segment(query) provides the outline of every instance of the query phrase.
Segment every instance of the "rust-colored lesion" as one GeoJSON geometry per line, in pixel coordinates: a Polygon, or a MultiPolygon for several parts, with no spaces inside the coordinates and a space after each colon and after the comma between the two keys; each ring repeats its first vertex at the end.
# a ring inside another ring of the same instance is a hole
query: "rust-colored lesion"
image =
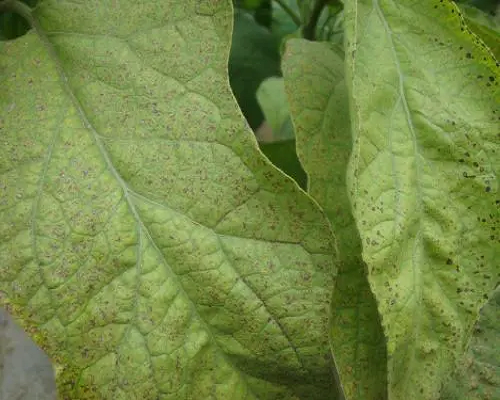
{"type": "Polygon", "coordinates": [[[255,132],[255,135],[258,141],[264,143],[270,143],[274,141],[274,138],[272,129],[270,125],[264,120],[260,126],[259,126],[255,132]]]}

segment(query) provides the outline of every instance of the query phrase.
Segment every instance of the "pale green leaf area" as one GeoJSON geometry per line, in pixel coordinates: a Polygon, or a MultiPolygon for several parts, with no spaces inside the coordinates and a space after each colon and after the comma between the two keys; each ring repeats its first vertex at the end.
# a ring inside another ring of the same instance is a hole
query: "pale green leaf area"
{"type": "Polygon", "coordinates": [[[309,177],[309,193],[316,199],[326,212],[338,238],[338,247],[341,261],[332,302],[330,340],[346,397],[350,400],[378,400],[387,398],[386,361],[385,340],[378,316],[377,308],[366,277],[365,266],[361,257],[361,243],[352,214],[346,187],[346,169],[351,149],[351,137],[347,91],[344,79],[344,62],[340,48],[330,43],[314,43],[304,40],[289,40],[282,66],[294,124],[296,130],[297,152],[309,177]]]}
{"type": "Polygon", "coordinates": [[[500,399],[500,336],[498,333],[500,329],[500,286],[498,286],[487,303],[482,308],[479,319],[474,328],[473,336],[469,345],[469,349],[460,364],[456,374],[446,388],[445,394],[441,400],[489,400],[500,399]]]}
{"type": "Polygon", "coordinates": [[[60,399],[334,399],[333,365],[328,342],[328,316],[334,273],[335,248],[327,218],[309,197],[263,157],[234,100],[228,84],[227,67],[233,14],[229,1],[143,1],[117,0],[113,2],[42,0],[33,15],[34,30],[19,39],[0,43],[0,301],[54,361],[60,399]]]}
{"type": "Polygon", "coordinates": [[[346,3],[345,25],[346,45],[346,80],[348,84],[353,135],[353,150],[348,171],[348,185],[356,221],[363,242],[363,257],[368,266],[370,284],[377,300],[387,341],[389,399],[438,399],[443,384],[448,379],[465,350],[480,308],[497,283],[500,270],[499,204],[500,120],[499,64],[485,46],[466,26],[455,4],[448,0],[426,2],[402,1],[361,0],[346,3]]]}
{"type": "Polygon", "coordinates": [[[290,120],[290,113],[288,105],[287,97],[285,92],[284,81],[282,77],[270,77],[263,81],[257,90],[256,95],[258,101],[265,116],[265,120],[270,126],[273,132],[273,141],[292,140],[294,139],[293,127],[290,120]]]}

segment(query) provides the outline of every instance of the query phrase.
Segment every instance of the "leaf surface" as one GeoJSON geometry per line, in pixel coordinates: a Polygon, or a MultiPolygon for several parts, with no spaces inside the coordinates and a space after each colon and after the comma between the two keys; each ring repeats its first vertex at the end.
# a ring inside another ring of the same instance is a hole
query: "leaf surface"
{"type": "Polygon", "coordinates": [[[325,399],[333,397],[332,362],[328,344],[327,323],[334,272],[334,245],[326,218],[307,196],[262,156],[235,103],[228,84],[227,66],[233,15],[229,1],[144,1],[118,0],[114,2],[42,0],[33,15],[34,30],[15,41],[0,43],[0,138],[0,301],[54,361],[60,399],[325,399]]]}
{"type": "Polygon", "coordinates": [[[499,64],[480,40],[470,32],[454,3],[446,0],[426,2],[359,0],[346,3],[345,25],[347,73],[354,143],[348,174],[348,183],[356,221],[363,244],[363,257],[368,266],[370,284],[376,296],[388,342],[388,379],[390,399],[438,399],[442,385],[448,379],[465,350],[484,298],[498,283],[499,228],[499,119],[500,113],[499,64]]]}
{"type": "Polygon", "coordinates": [[[475,7],[465,4],[460,4],[460,9],[465,15],[466,22],[470,29],[481,38],[493,53],[496,58],[500,59],[500,19],[497,17],[496,19],[475,7]]]}
{"type": "Polygon", "coordinates": [[[338,247],[341,261],[332,302],[330,339],[347,400],[380,400],[386,398],[386,373],[385,340],[378,316],[377,308],[366,277],[365,266],[361,257],[361,245],[359,235],[352,215],[345,180],[347,166],[351,149],[351,138],[347,90],[344,78],[344,61],[337,46],[329,43],[315,43],[299,39],[290,39],[282,65],[292,118],[296,129],[297,152],[309,177],[308,191],[326,211],[338,239],[338,247]]]}
{"type": "Polygon", "coordinates": [[[468,350],[461,361],[457,370],[452,379],[447,385],[444,396],[440,400],[487,400],[500,398],[500,286],[498,286],[488,301],[481,310],[480,317],[475,326],[468,350]]]}

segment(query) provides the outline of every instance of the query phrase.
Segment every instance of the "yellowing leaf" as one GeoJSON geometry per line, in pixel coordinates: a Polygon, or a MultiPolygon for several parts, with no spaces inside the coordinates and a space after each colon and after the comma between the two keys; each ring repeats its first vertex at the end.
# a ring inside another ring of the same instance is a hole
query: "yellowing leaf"
{"type": "Polygon", "coordinates": [[[338,238],[340,265],[332,301],[330,339],[346,397],[350,400],[378,400],[386,398],[387,387],[386,372],[385,338],[379,321],[377,308],[366,277],[365,266],[361,257],[361,241],[351,211],[345,180],[347,163],[351,152],[351,136],[347,90],[344,78],[344,61],[336,46],[328,43],[316,43],[295,39],[288,42],[283,64],[285,83],[290,102],[290,108],[296,131],[297,151],[309,178],[309,192],[325,210],[338,238]]]}
{"type": "Polygon", "coordinates": [[[351,199],[357,224],[363,242],[363,257],[368,266],[370,283],[377,299],[385,332],[387,336],[389,399],[438,399],[443,384],[447,381],[464,352],[485,297],[498,283],[499,265],[499,147],[500,117],[499,64],[480,40],[468,30],[454,3],[446,0],[422,2],[400,1],[359,0],[346,3],[345,25],[347,71],[354,145],[348,175],[351,199]]]}
{"type": "Polygon", "coordinates": [[[461,361],[453,378],[447,385],[440,400],[484,400],[500,398],[500,286],[497,286],[489,300],[482,308],[479,319],[474,327],[473,335],[469,344],[469,349],[461,361]]]}
{"type": "Polygon", "coordinates": [[[308,196],[260,155],[253,134],[247,129],[228,86],[227,67],[233,13],[229,1],[49,1],[41,1],[32,16],[35,29],[16,41],[0,43],[0,258],[0,289],[2,303],[51,357],[55,365],[60,399],[326,399],[334,393],[327,323],[334,272],[334,248],[328,222],[308,196]]]}

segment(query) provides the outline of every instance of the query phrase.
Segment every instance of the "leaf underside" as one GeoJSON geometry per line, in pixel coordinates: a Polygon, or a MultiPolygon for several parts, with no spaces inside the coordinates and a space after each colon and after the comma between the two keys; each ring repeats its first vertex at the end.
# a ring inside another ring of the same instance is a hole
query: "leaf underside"
{"type": "Polygon", "coordinates": [[[468,351],[459,363],[457,370],[452,379],[447,385],[441,400],[491,400],[500,398],[500,337],[498,333],[500,329],[500,286],[498,286],[487,303],[482,308],[479,319],[474,328],[468,351]]]}
{"type": "Polygon", "coordinates": [[[349,192],[363,245],[363,257],[368,266],[370,284],[377,300],[387,340],[389,399],[436,399],[465,350],[480,308],[499,280],[499,228],[499,119],[500,115],[499,64],[487,48],[468,28],[454,3],[446,0],[425,2],[403,1],[360,0],[346,3],[345,21],[346,37],[346,74],[349,90],[354,145],[348,173],[349,192]]]}
{"type": "Polygon", "coordinates": [[[0,44],[0,138],[0,301],[54,361],[60,398],[94,399],[321,399],[332,398],[333,386],[327,324],[334,271],[334,246],[327,219],[305,194],[261,155],[252,134],[246,127],[228,86],[227,63],[233,21],[230,1],[139,1],[119,0],[111,2],[41,1],[34,14],[35,28],[23,38],[0,44]]]}
{"type": "Polygon", "coordinates": [[[306,40],[292,39],[288,42],[282,66],[296,133],[297,151],[309,178],[308,190],[326,212],[338,239],[340,262],[331,309],[331,344],[346,397],[350,400],[381,400],[387,397],[385,341],[378,316],[378,311],[365,274],[365,266],[361,257],[361,243],[352,214],[345,181],[346,169],[351,151],[351,136],[347,93],[344,78],[344,61],[337,47],[328,43],[312,43],[306,40]]]}

